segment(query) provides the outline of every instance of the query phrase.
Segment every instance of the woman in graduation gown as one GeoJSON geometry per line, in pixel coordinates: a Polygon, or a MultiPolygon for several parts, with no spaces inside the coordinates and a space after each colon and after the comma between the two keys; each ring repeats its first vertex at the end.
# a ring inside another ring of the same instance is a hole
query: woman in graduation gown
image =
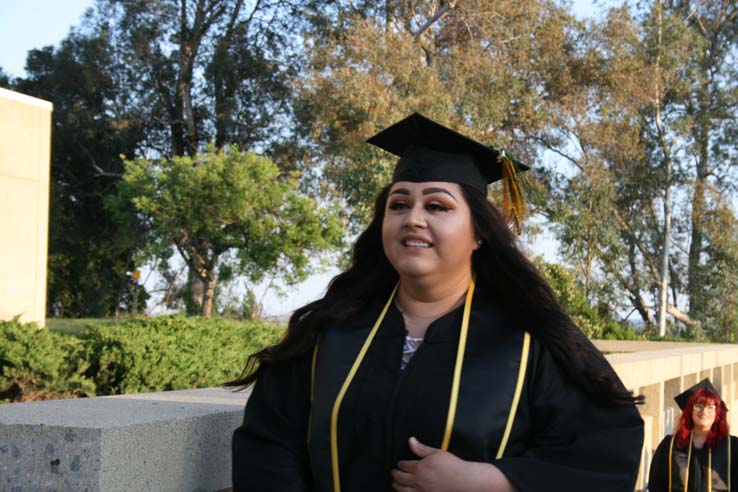
{"type": "Polygon", "coordinates": [[[504,217],[486,200],[487,184],[502,178],[513,205],[517,196],[517,173],[527,168],[502,151],[480,144],[416,113],[372,137],[369,142],[399,156],[391,184],[378,195],[372,222],[356,241],[350,267],[332,280],[324,297],[295,311],[283,341],[252,356],[242,378],[231,384],[241,386],[256,381],[246,409],[244,422],[233,438],[233,478],[235,491],[345,491],[412,491],[629,492],[634,489],[643,438],[642,422],[631,396],[603,357],[562,310],[549,286],[521,251],[504,217]]]}
{"type": "Polygon", "coordinates": [[[727,420],[727,407],[708,378],[704,380],[674,398],[682,411],[676,433],[664,437],[654,454],[650,470],[648,491],[653,492],[712,492],[738,490],[738,469],[735,465],[735,457],[738,450],[738,438],[730,435],[727,420]]]}

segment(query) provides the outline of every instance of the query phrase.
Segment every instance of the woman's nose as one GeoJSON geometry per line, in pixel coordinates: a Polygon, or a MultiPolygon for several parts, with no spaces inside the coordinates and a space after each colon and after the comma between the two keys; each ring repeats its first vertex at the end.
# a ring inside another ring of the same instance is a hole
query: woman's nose
{"type": "Polygon", "coordinates": [[[413,207],[409,209],[405,217],[404,226],[410,228],[425,227],[426,224],[422,208],[417,206],[413,206],[413,207]]]}

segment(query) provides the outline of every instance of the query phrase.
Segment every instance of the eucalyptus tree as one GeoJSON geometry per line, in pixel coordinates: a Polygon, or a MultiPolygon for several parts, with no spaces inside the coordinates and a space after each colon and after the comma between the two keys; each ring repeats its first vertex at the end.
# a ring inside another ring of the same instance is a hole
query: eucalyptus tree
{"type": "Polygon", "coordinates": [[[313,29],[304,36],[309,67],[298,81],[300,98],[296,106],[308,148],[302,164],[329,182],[333,191],[347,203],[357,224],[365,221],[373,198],[381,183],[386,181],[394,160],[362,143],[369,135],[417,110],[484,142],[508,148],[524,162],[534,162],[536,154],[535,136],[546,129],[549,121],[548,80],[562,63],[568,46],[567,27],[575,19],[554,2],[542,0],[503,1],[468,0],[463,2],[431,0],[415,1],[388,1],[381,2],[339,2],[326,12],[312,12],[313,29]]]}
{"type": "MultiPolygon", "coordinates": [[[[592,22],[579,33],[577,54],[563,70],[571,82],[560,86],[554,130],[542,144],[570,162],[573,171],[565,175],[552,172],[549,217],[555,222],[568,259],[583,266],[581,270],[598,274],[597,293],[616,303],[626,298],[631,306],[619,305],[637,311],[647,327],[666,322],[666,313],[688,328],[685,333],[710,332],[716,311],[699,313],[697,299],[709,299],[714,289],[725,290],[716,265],[726,268],[730,261],[715,261],[726,242],[715,235],[718,229],[701,225],[714,222],[715,214],[727,214],[731,207],[724,194],[735,185],[734,160],[736,142],[729,137],[734,133],[736,84],[731,75],[734,65],[724,62],[735,56],[735,40],[720,46],[718,59],[723,60],[708,71],[716,80],[707,84],[701,65],[710,50],[699,28],[702,4],[663,4],[655,1],[639,10],[626,7],[610,9],[602,22],[592,22]],[[701,184],[698,162],[704,157],[706,141],[713,164],[707,176],[709,184],[701,184]],[[709,191],[705,206],[699,204],[700,189],[709,191]],[[703,247],[695,246],[695,235],[705,242],[703,247]],[[694,260],[694,248],[701,250],[699,262],[694,260]],[[704,105],[706,90],[712,103],[704,105]]],[[[730,7],[726,3],[722,12],[716,3],[710,7],[730,18],[730,7]]]]}

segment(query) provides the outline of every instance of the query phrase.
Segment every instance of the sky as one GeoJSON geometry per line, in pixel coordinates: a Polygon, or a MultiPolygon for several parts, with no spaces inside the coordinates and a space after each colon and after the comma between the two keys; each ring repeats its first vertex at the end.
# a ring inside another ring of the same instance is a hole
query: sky
{"type": "Polygon", "coordinates": [[[67,34],[71,26],[79,25],[80,18],[86,9],[93,4],[93,0],[0,0],[0,65],[6,73],[16,77],[25,75],[24,67],[27,54],[29,50],[50,45],[56,46],[67,34]]]}
{"type": "MultiPolygon", "coordinates": [[[[71,26],[79,26],[81,18],[86,9],[94,4],[94,0],[0,0],[0,65],[5,73],[15,77],[25,77],[24,65],[29,50],[51,45],[56,46],[68,33],[71,26]]],[[[325,273],[313,276],[307,281],[286,291],[287,295],[280,297],[268,289],[264,299],[264,314],[272,316],[283,317],[298,307],[321,296],[330,279],[338,272],[334,268],[325,273]]],[[[551,234],[544,234],[537,237],[530,247],[534,254],[541,254],[549,261],[557,261],[558,257],[556,253],[557,245],[551,234]]],[[[575,13],[581,18],[591,16],[600,9],[590,1],[576,0],[573,4],[575,13]]],[[[146,285],[148,289],[152,287],[155,282],[152,275],[146,285]]],[[[255,289],[258,297],[264,292],[264,285],[255,289]]]]}

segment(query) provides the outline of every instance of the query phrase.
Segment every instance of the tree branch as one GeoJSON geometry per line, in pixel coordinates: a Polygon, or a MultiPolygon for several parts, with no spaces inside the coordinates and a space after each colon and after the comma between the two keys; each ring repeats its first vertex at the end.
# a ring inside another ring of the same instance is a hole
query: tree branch
{"type": "Polygon", "coordinates": [[[418,29],[413,35],[416,40],[437,21],[445,14],[456,7],[457,0],[451,0],[438,10],[431,18],[427,20],[425,24],[418,29]]]}

